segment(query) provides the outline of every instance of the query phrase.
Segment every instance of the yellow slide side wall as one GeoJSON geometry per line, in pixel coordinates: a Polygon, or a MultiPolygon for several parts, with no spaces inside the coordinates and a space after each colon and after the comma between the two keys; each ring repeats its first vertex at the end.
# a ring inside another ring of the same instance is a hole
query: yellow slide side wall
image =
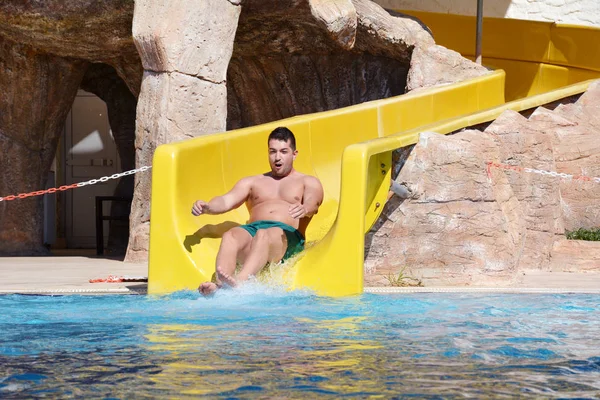
{"type": "Polygon", "coordinates": [[[149,276],[149,293],[161,293],[184,289],[196,289],[200,283],[210,279],[214,271],[214,262],[222,233],[233,226],[247,222],[249,212],[243,207],[224,215],[193,217],[190,209],[196,199],[208,200],[227,191],[242,177],[265,172],[269,169],[267,155],[267,136],[276,126],[287,126],[295,133],[299,152],[295,167],[301,172],[317,176],[325,187],[325,201],[307,230],[307,242],[322,240],[303,254],[291,274],[294,287],[310,287],[322,294],[335,295],[357,293],[362,290],[362,268],[347,269],[348,262],[362,256],[365,232],[377,219],[386,200],[390,180],[391,152],[368,158],[366,171],[355,171],[357,177],[344,182],[346,188],[359,188],[361,207],[338,213],[341,185],[342,154],[347,146],[432,122],[503,104],[504,71],[498,71],[458,84],[425,90],[385,100],[371,102],[338,110],[296,117],[272,123],[160,146],[154,156],[152,195],[149,276]],[[355,234],[358,225],[361,234],[355,234]]]}
{"type": "MultiPolygon", "coordinates": [[[[544,22],[497,18],[484,18],[482,45],[483,64],[492,68],[505,70],[507,76],[505,96],[508,101],[544,93],[568,85],[600,77],[600,29],[596,28],[544,22]]],[[[412,11],[401,11],[420,19],[430,28],[437,43],[460,53],[474,60],[476,17],[412,11]]]]}

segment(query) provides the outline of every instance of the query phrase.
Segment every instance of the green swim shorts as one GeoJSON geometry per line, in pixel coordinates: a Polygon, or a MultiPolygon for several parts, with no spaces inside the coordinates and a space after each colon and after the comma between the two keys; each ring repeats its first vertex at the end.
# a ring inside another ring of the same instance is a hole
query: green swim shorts
{"type": "Polygon", "coordinates": [[[246,230],[253,238],[259,229],[266,229],[276,227],[281,228],[284,232],[287,238],[287,249],[281,261],[285,261],[300,252],[304,249],[305,239],[299,231],[291,226],[281,222],[266,220],[260,220],[245,225],[241,225],[240,228],[246,230]]]}

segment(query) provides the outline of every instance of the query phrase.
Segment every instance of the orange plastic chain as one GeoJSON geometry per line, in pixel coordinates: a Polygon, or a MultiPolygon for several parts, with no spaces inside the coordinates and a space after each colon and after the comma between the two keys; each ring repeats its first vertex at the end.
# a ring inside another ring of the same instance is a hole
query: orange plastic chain
{"type": "Polygon", "coordinates": [[[0,197],[0,202],[4,201],[8,201],[42,195],[55,193],[59,191],[65,191],[71,189],[95,184],[113,179],[117,179],[129,175],[146,171],[152,168],[151,166],[144,166],[139,168],[120,173],[116,173],[112,175],[90,180],[85,182],[74,183],[69,185],[64,185],[59,187],[42,190],[34,191],[27,193],[22,193],[15,195],[11,195],[3,197],[0,197]]]}
{"type": "Polygon", "coordinates": [[[64,191],[78,187],[77,183],[69,185],[64,185],[57,188],[51,188],[44,190],[35,191],[27,193],[22,193],[15,195],[11,195],[4,197],[0,197],[0,201],[9,201],[17,199],[23,199],[29,197],[37,196],[47,194],[54,193],[58,191],[64,191]]]}

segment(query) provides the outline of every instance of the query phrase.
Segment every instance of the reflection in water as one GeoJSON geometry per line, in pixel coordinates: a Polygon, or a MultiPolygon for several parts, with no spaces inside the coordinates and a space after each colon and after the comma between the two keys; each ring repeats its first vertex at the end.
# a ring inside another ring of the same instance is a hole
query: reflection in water
{"type": "Polygon", "coordinates": [[[341,299],[320,298],[306,293],[286,293],[255,287],[237,292],[220,291],[213,299],[204,299],[191,292],[167,297],[60,297],[0,296],[0,366],[0,398],[46,397],[107,397],[126,398],[199,396],[249,398],[301,398],[353,396],[360,398],[372,396],[390,397],[408,395],[423,397],[592,397],[600,393],[600,350],[597,346],[597,334],[600,330],[600,295],[445,295],[365,296],[341,299]]]}
{"type": "Polygon", "coordinates": [[[357,322],[364,321],[364,317],[350,317],[337,320],[314,320],[307,318],[296,318],[288,323],[269,327],[267,332],[264,326],[249,326],[243,323],[230,326],[226,330],[188,325],[157,325],[149,327],[148,346],[154,353],[168,354],[174,361],[165,365],[162,373],[153,377],[158,387],[170,387],[175,380],[182,388],[181,392],[188,394],[226,394],[242,387],[273,391],[280,389],[285,382],[292,388],[308,390],[313,386],[310,382],[319,383],[320,390],[327,390],[333,393],[342,393],[359,384],[356,390],[365,389],[366,382],[360,382],[350,375],[365,366],[373,365],[374,361],[367,351],[382,347],[374,341],[362,338],[357,322]],[[278,379],[273,379],[275,370],[278,379]]]}

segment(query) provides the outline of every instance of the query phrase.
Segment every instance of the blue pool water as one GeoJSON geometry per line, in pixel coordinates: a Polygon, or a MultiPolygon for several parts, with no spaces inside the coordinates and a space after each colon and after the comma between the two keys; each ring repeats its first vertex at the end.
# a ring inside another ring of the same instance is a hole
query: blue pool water
{"type": "Polygon", "coordinates": [[[447,294],[371,295],[338,299],[324,298],[301,292],[291,293],[249,285],[239,291],[222,291],[209,300],[187,291],[164,297],[142,296],[0,296],[0,398],[161,398],[165,397],[258,398],[366,398],[374,395],[383,398],[480,398],[499,397],[592,398],[600,395],[600,295],[507,295],[447,294]]]}

